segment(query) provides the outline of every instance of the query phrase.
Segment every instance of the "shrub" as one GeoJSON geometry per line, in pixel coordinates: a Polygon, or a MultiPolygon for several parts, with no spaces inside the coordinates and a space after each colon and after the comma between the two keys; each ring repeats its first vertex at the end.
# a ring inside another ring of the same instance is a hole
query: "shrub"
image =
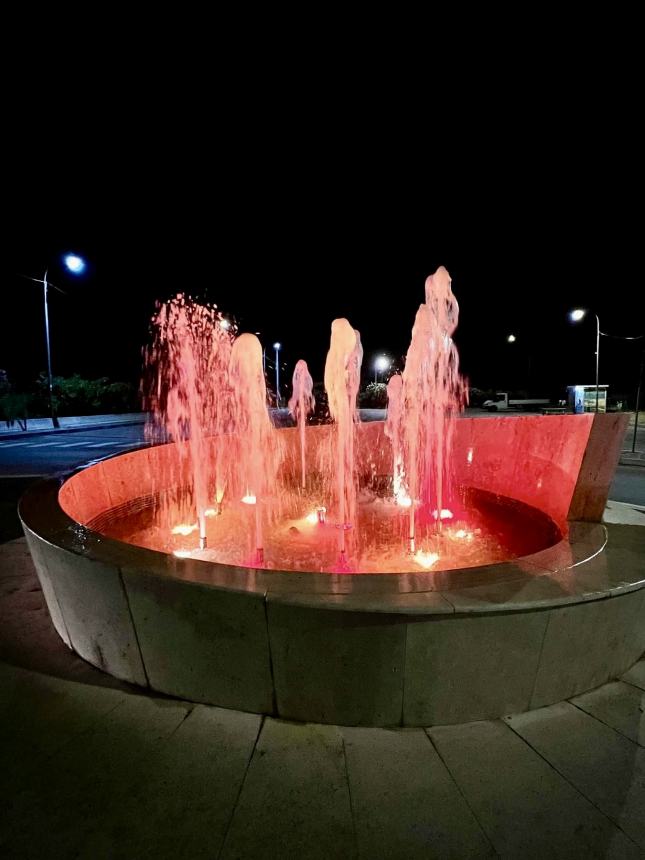
{"type": "Polygon", "coordinates": [[[387,407],[387,387],[385,383],[372,383],[368,384],[366,388],[359,394],[359,404],[361,408],[374,408],[382,409],[387,407]]]}

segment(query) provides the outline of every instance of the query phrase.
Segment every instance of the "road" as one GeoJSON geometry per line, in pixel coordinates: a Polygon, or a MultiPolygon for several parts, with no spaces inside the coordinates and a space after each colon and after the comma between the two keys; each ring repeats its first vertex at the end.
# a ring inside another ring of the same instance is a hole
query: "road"
{"type": "MultiPolygon", "coordinates": [[[[17,499],[28,485],[39,477],[63,472],[97,459],[145,445],[142,425],[128,426],[31,436],[27,438],[12,438],[0,440],[0,542],[20,535],[20,529],[15,512],[17,499]]],[[[645,466],[621,466],[617,470],[610,492],[610,499],[645,506],[645,466]]],[[[383,419],[383,410],[365,410],[364,419],[369,420],[383,419]]],[[[638,450],[645,450],[645,428],[639,432],[638,450]]],[[[631,436],[628,431],[625,448],[631,448],[631,436]]]]}
{"type": "Polygon", "coordinates": [[[645,466],[637,466],[619,465],[609,492],[609,498],[615,501],[624,502],[641,506],[645,506],[645,466]]]}
{"type": "Polygon", "coordinates": [[[93,460],[125,451],[144,444],[142,425],[128,426],[63,433],[55,433],[5,439],[0,440],[0,543],[18,537],[22,534],[16,511],[17,501],[27,487],[40,477],[50,475],[69,470],[93,460]]]}
{"type": "Polygon", "coordinates": [[[48,475],[67,470],[79,465],[144,444],[143,424],[109,428],[37,435],[21,439],[20,437],[0,440],[0,475],[48,475]]]}

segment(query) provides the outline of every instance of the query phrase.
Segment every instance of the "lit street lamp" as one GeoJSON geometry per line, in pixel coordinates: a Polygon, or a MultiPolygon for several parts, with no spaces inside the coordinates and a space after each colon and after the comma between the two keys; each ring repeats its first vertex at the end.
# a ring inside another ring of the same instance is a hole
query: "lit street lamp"
{"type": "MultiPolygon", "coordinates": [[[[44,309],[48,373],[48,382],[50,413],[53,427],[57,429],[60,425],[55,412],[53,394],[53,380],[51,358],[48,305],[48,290],[50,286],[54,286],[48,279],[48,269],[46,269],[42,279],[32,278],[27,279],[43,285],[44,309]]],[[[86,261],[78,255],[73,253],[69,253],[63,256],[63,263],[66,269],[71,273],[77,276],[82,275],[86,268],[86,261]]]]}
{"type": "Polygon", "coordinates": [[[281,348],[281,343],[276,341],[273,345],[275,352],[275,361],[276,383],[276,407],[280,407],[280,395],[279,372],[279,351],[281,348]]]}
{"type": "Polygon", "coordinates": [[[507,338],[507,342],[509,343],[513,343],[516,342],[517,339],[515,335],[513,334],[509,334],[507,338]]]}
{"type": "MultiPolygon", "coordinates": [[[[622,340],[640,340],[645,338],[645,335],[631,336],[623,336],[613,335],[600,331],[599,315],[595,314],[596,320],[596,412],[598,412],[599,388],[598,384],[599,354],[600,335],[614,338],[622,340]]],[[[638,425],[642,375],[645,362],[645,347],[641,357],[641,362],[639,372],[636,402],[635,424],[632,451],[635,452],[636,437],[638,425]]],[[[585,309],[574,309],[569,313],[570,319],[574,322],[579,322],[584,318],[587,312],[585,309]]]]}
{"type": "Polygon", "coordinates": [[[378,373],[387,371],[391,364],[390,360],[386,355],[382,355],[377,357],[374,363],[375,375],[374,382],[377,383],[378,379],[378,373]]]}
{"type": "Polygon", "coordinates": [[[86,267],[86,263],[83,258],[75,254],[68,254],[64,256],[64,263],[67,269],[74,274],[81,275],[84,271],[86,267]]]}
{"type": "MultiPolygon", "coordinates": [[[[600,333],[600,326],[598,314],[594,314],[596,321],[596,376],[595,380],[596,396],[596,401],[595,412],[599,412],[599,357],[600,333]]],[[[570,312],[570,318],[572,322],[579,322],[584,318],[587,312],[585,309],[575,309],[570,312]]]]}

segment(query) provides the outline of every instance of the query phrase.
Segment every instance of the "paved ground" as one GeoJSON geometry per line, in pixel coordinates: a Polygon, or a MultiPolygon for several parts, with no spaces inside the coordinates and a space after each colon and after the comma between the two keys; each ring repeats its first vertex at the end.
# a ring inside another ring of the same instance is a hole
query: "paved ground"
{"type": "Polygon", "coordinates": [[[15,858],[281,858],[344,858],[504,857],[509,858],[633,858],[645,856],[645,660],[619,680],[575,699],[524,715],[463,725],[401,730],[354,728],[293,723],[144,694],[93,669],[66,649],[52,628],[23,538],[0,546],[0,856],[15,858]]]}

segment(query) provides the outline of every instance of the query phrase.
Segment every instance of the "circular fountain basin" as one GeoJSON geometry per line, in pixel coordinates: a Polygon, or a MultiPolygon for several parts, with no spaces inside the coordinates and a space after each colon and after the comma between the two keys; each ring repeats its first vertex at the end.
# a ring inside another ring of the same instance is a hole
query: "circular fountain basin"
{"type": "MultiPolygon", "coordinates": [[[[295,719],[355,725],[426,725],[492,718],[550,704],[596,686],[624,672],[645,651],[645,529],[565,520],[576,494],[591,427],[590,420],[568,425],[554,417],[475,422],[463,420],[457,447],[464,483],[481,493],[517,499],[560,529],[545,548],[499,563],[442,570],[348,574],[273,570],[187,558],[117,540],[103,533],[120,517],[145,516],[175,445],[148,448],[102,461],[61,480],[46,480],[30,489],[21,500],[20,514],[54,625],[65,642],[87,661],[119,678],[190,700],[295,719]],[[555,431],[570,431],[560,445],[538,438],[541,430],[555,431]],[[499,439],[477,446],[478,433],[495,429],[499,439]]],[[[377,451],[382,427],[361,429],[363,447],[377,451]]]]}
{"type": "MultiPolygon", "coordinates": [[[[176,525],[181,519],[173,502],[156,495],[134,498],[115,508],[109,509],[87,523],[88,527],[104,536],[145,548],[216,563],[284,572],[341,573],[348,575],[417,573],[427,569],[437,573],[506,561],[548,548],[561,540],[561,531],[549,516],[527,504],[476,488],[461,488],[455,495],[459,503],[442,511],[443,519],[433,518],[423,534],[420,528],[414,553],[408,550],[409,507],[401,507],[391,497],[366,492],[358,505],[358,519],[352,531],[344,530],[344,539],[356,538],[357,549],[348,542],[347,560],[339,566],[340,527],[324,510],[319,518],[314,497],[298,489],[281,490],[291,513],[265,523],[263,530],[263,552],[260,562],[253,542],[255,509],[242,502],[225,504],[219,512],[211,508],[206,519],[206,547],[200,549],[198,523],[176,525]]],[[[434,582],[447,580],[436,576],[434,582]]]]}

